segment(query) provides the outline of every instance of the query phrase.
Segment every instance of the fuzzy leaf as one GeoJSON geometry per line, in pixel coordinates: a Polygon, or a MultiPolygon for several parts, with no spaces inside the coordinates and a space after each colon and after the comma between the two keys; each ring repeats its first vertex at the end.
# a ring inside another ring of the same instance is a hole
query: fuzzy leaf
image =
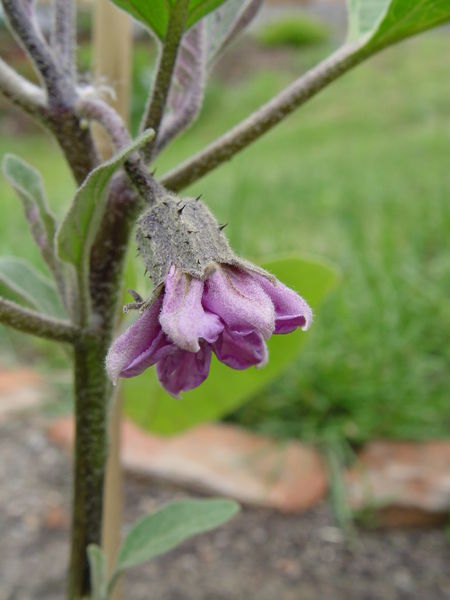
{"type": "Polygon", "coordinates": [[[5,177],[15,190],[21,201],[25,215],[29,224],[32,235],[41,252],[44,259],[51,269],[55,269],[56,258],[54,252],[54,240],[56,228],[56,221],[54,216],[50,211],[39,172],[15,155],[5,154],[2,163],[2,167],[5,177]]]}
{"type": "Polygon", "coordinates": [[[450,0],[349,0],[348,6],[349,12],[349,40],[356,40],[365,36],[363,50],[371,54],[387,46],[450,20],[450,0]]]}
{"type": "Polygon", "coordinates": [[[184,34],[178,53],[168,99],[168,106],[169,112],[164,116],[156,145],[155,153],[159,153],[170,141],[190,125],[191,125],[198,115],[203,102],[206,74],[206,50],[205,46],[206,40],[205,22],[202,20],[184,34]]]}
{"type": "MultiPolygon", "coordinates": [[[[151,29],[162,42],[165,38],[171,10],[177,10],[176,4],[176,0],[111,0],[118,6],[130,14],[142,23],[151,29]]],[[[203,17],[222,4],[226,0],[190,0],[187,19],[186,30],[188,29],[203,17]]]]}
{"type": "Polygon", "coordinates": [[[65,314],[52,281],[47,278],[30,264],[24,260],[13,257],[0,257],[0,295],[6,298],[27,306],[34,308],[38,311],[54,317],[63,317],[65,314]]]}
{"type": "Polygon", "coordinates": [[[223,499],[190,499],[171,502],[162,508],[143,518],[134,525],[128,533],[118,556],[116,572],[141,564],[174,548],[192,536],[214,529],[231,519],[239,510],[238,504],[234,501],[223,499]]]}
{"type": "Polygon", "coordinates": [[[108,161],[104,163],[91,172],[76,193],[74,200],[57,233],[57,246],[59,255],[62,260],[73,264],[78,268],[86,267],[90,250],[99,224],[105,208],[107,186],[113,174],[126,160],[130,154],[153,138],[154,130],[148,130],[136,139],[132,144],[108,161]]]}
{"type": "Polygon", "coordinates": [[[228,0],[219,8],[209,15],[206,20],[207,28],[207,61],[209,68],[225,49],[251,22],[258,12],[262,5],[263,0],[228,0]]]}
{"type": "MultiPolygon", "coordinates": [[[[139,377],[123,380],[125,403],[125,409],[128,415],[142,427],[155,433],[167,435],[176,433],[198,424],[220,418],[242,404],[255,393],[277,377],[298,357],[309,335],[309,332],[297,331],[287,335],[275,335],[268,341],[269,357],[268,365],[261,369],[251,368],[241,371],[231,369],[213,357],[209,376],[199,387],[183,394],[181,401],[174,398],[163,390],[157,379],[154,368],[149,369],[139,377]]],[[[326,264],[308,259],[286,258],[267,262],[262,265],[287,285],[298,291],[308,302],[312,308],[316,312],[320,304],[337,283],[337,272],[326,264]]]]}
{"type": "Polygon", "coordinates": [[[90,600],[107,600],[106,561],[105,556],[101,548],[95,544],[90,544],[87,549],[90,569],[91,591],[90,600]]]}

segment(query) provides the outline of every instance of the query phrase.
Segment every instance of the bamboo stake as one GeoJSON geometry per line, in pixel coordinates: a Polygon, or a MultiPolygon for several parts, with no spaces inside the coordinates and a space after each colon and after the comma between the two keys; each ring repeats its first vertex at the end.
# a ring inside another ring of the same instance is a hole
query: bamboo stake
{"type": "MultiPolygon", "coordinates": [[[[132,34],[132,22],[128,15],[114,6],[110,0],[96,0],[94,4],[94,71],[97,84],[105,84],[113,90],[115,97],[108,97],[108,101],[119,113],[127,124],[129,119],[131,72],[132,34]]],[[[97,141],[100,147],[100,152],[106,159],[111,153],[111,145],[106,135],[102,132],[98,134],[97,141]]]]}

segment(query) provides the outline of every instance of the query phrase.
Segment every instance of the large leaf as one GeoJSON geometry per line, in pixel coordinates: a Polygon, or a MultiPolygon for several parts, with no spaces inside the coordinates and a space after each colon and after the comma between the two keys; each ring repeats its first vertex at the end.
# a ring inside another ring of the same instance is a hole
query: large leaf
{"type": "Polygon", "coordinates": [[[113,174],[126,160],[130,154],[153,138],[154,134],[153,129],[145,132],[130,145],[115,156],[92,171],[77,191],[71,206],[64,219],[57,233],[57,246],[59,255],[64,261],[74,264],[78,269],[86,266],[89,254],[99,223],[104,212],[107,195],[105,193],[109,182],[113,174]]]}
{"type": "Polygon", "coordinates": [[[366,52],[372,53],[396,42],[446,22],[450,20],[450,0],[349,0],[348,4],[349,12],[349,40],[355,40],[365,36],[365,42],[363,47],[366,52]]]}
{"type": "MultiPolygon", "coordinates": [[[[171,10],[177,10],[177,0],[111,0],[116,4],[152,30],[160,40],[164,40],[166,35],[171,10]]],[[[190,0],[188,10],[186,29],[188,29],[203,17],[223,3],[226,0],[190,0]]]]}
{"type": "MultiPolygon", "coordinates": [[[[219,418],[241,404],[253,394],[281,374],[298,355],[309,334],[301,331],[297,331],[288,335],[275,335],[268,341],[269,353],[269,363],[262,369],[251,368],[244,371],[235,371],[225,366],[213,357],[210,374],[207,380],[200,386],[194,390],[184,393],[181,401],[170,396],[163,390],[158,382],[153,368],[138,377],[124,381],[124,387],[127,413],[142,427],[161,434],[173,434],[202,422],[219,418]]],[[[324,298],[336,284],[337,276],[333,268],[320,262],[297,258],[288,258],[269,262],[262,265],[289,286],[299,291],[307,300],[315,311],[324,298]]]]}
{"type": "Polygon", "coordinates": [[[33,308],[48,315],[56,317],[63,317],[65,313],[60,302],[59,297],[52,281],[48,279],[31,265],[24,260],[13,257],[0,257],[0,295],[6,298],[33,308]]]}
{"type": "Polygon", "coordinates": [[[53,271],[56,267],[56,260],[54,252],[54,240],[56,228],[56,221],[54,216],[51,212],[46,198],[41,177],[39,172],[15,155],[7,154],[3,157],[2,165],[3,173],[20,198],[33,238],[40,249],[44,259],[53,271]]]}
{"type": "Polygon", "coordinates": [[[133,526],[126,537],[117,560],[116,573],[119,573],[125,569],[139,565],[174,548],[192,536],[214,529],[231,519],[239,510],[238,504],[234,501],[223,499],[186,499],[172,502],[151,514],[144,517],[133,526]]]}

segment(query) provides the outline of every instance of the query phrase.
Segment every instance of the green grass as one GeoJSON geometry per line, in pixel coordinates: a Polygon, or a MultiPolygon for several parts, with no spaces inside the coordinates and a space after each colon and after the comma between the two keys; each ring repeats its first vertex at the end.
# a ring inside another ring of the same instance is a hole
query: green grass
{"type": "Polygon", "coordinates": [[[330,33],[322,22],[305,15],[301,16],[297,13],[289,15],[284,15],[277,20],[269,23],[265,25],[257,31],[256,38],[260,45],[270,48],[277,47],[288,47],[299,48],[324,43],[329,37],[330,33]]]}
{"type": "MultiPolygon", "coordinates": [[[[450,316],[448,300],[450,293],[450,172],[448,164],[450,131],[449,41],[447,35],[436,32],[389,50],[341,79],[253,146],[193,186],[188,193],[202,193],[221,222],[229,222],[227,230],[235,250],[253,259],[294,251],[318,255],[333,261],[342,271],[342,284],[317,316],[307,348],[285,376],[230,417],[245,425],[282,436],[300,436],[311,440],[339,434],[356,443],[378,436],[419,439],[449,435],[450,419],[448,404],[450,316]]],[[[157,173],[161,173],[239,120],[289,81],[288,72],[257,72],[238,88],[215,81],[211,87],[201,120],[158,160],[157,173]]],[[[74,188],[53,144],[43,137],[6,139],[0,139],[0,153],[13,150],[42,170],[53,205],[61,215],[61,205],[74,188]]],[[[14,196],[2,179],[0,186],[3,210],[0,225],[0,253],[19,254],[41,264],[28,238],[25,224],[14,196]]],[[[299,67],[310,60],[307,55],[294,60],[299,67]]],[[[4,353],[12,338],[2,336],[4,353]]],[[[23,352],[23,344],[16,343],[17,352],[23,352]]]]}

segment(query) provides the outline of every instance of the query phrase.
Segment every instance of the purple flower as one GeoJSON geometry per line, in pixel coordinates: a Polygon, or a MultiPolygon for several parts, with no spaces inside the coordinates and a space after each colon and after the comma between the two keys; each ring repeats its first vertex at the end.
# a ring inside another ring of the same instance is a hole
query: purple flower
{"type": "Polygon", "coordinates": [[[139,374],[155,363],[158,377],[165,390],[178,398],[180,392],[198,387],[208,376],[212,352],[225,364],[234,369],[242,370],[252,366],[261,367],[267,362],[268,354],[265,341],[273,334],[289,333],[299,327],[306,331],[312,320],[312,311],[306,302],[294,291],[261,270],[221,264],[203,280],[194,277],[172,265],[165,279],[163,289],[156,299],[128,329],[116,339],[109,351],[106,361],[107,371],[114,384],[119,377],[132,377],[139,374]]]}

